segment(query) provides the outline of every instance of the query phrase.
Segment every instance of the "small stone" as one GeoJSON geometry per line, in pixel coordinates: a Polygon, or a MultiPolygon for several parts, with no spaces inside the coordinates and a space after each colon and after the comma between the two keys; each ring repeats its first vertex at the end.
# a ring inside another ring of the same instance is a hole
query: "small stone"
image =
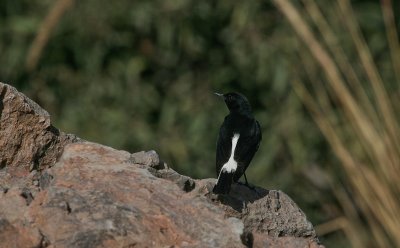
{"type": "Polygon", "coordinates": [[[194,180],[188,177],[182,176],[183,177],[179,179],[177,183],[182,190],[186,192],[190,192],[191,191],[195,188],[196,184],[194,180]]]}
{"type": "Polygon", "coordinates": [[[130,159],[129,157],[129,162],[133,164],[145,165],[153,168],[158,169],[160,165],[160,162],[158,154],[153,150],[146,152],[143,151],[131,154],[130,159]]]}
{"type": "Polygon", "coordinates": [[[42,190],[49,186],[50,183],[53,178],[53,176],[47,172],[44,172],[39,179],[39,183],[40,187],[42,190]]]}

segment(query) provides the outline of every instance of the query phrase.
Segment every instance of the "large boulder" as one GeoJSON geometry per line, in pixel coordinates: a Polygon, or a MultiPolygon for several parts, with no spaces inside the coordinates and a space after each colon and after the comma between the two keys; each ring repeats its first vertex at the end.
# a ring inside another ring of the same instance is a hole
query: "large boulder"
{"type": "Polygon", "coordinates": [[[258,188],[250,189],[242,185],[233,185],[231,194],[227,196],[217,196],[211,192],[216,179],[195,180],[179,174],[162,162],[155,151],[132,153],[80,140],[73,136],[63,134],[52,127],[47,112],[10,86],[0,84],[0,96],[1,130],[0,155],[5,163],[0,170],[0,247],[216,247],[322,247],[319,243],[312,225],[307,219],[305,215],[287,195],[280,191],[258,188]],[[19,141],[13,143],[10,137],[17,137],[19,141]],[[15,156],[3,149],[10,149],[15,156]],[[3,137],[7,138],[7,142],[3,142],[3,137]]]}
{"type": "MultiPolygon", "coordinates": [[[[0,169],[6,169],[10,176],[9,181],[15,177],[23,177],[33,171],[40,171],[55,164],[56,159],[60,155],[65,144],[71,143],[79,140],[76,136],[63,133],[51,125],[49,113],[23,94],[18,92],[15,88],[6,84],[0,83],[0,169]]],[[[1,185],[4,187],[7,183],[3,181],[1,185]]]]}

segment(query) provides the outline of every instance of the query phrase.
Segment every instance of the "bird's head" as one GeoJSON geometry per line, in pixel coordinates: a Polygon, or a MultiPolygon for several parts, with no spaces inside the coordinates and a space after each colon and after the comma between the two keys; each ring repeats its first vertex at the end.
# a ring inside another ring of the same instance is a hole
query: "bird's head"
{"type": "Polygon", "coordinates": [[[227,106],[231,113],[232,112],[251,113],[251,107],[249,102],[245,96],[239,93],[233,92],[232,92],[224,94],[216,93],[215,94],[220,97],[223,98],[227,106]]]}

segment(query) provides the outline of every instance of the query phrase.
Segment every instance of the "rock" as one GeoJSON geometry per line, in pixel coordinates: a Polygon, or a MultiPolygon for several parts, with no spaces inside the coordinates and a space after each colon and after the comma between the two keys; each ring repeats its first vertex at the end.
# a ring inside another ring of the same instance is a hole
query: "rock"
{"type": "Polygon", "coordinates": [[[135,153],[134,153],[130,156],[128,161],[134,164],[144,165],[149,166],[155,169],[164,169],[164,163],[160,161],[158,156],[156,152],[152,150],[152,151],[145,152],[143,151],[135,153]]]}
{"type": "Polygon", "coordinates": [[[189,177],[181,175],[175,171],[171,169],[166,169],[156,170],[153,168],[149,168],[149,170],[155,177],[166,179],[176,183],[179,187],[181,189],[186,192],[189,192],[195,188],[195,181],[189,177]]]}
{"type": "Polygon", "coordinates": [[[0,83],[0,168],[11,167],[22,167],[25,171],[42,170],[53,165],[60,154],[64,145],[78,140],[74,135],[68,135],[61,132],[50,124],[50,115],[37,104],[19,92],[13,87],[6,84],[0,83]]]}
{"type": "Polygon", "coordinates": [[[49,185],[51,180],[52,180],[53,177],[46,171],[41,175],[41,176],[38,182],[39,182],[39,185],[42,190],[43,190],[49,185]]]}
{"type": "Polygon", "coordinates": [[[155,151],[132,153],[117,150],[101,145],[80,140],[74,136],[63,134],[51,126],[48,113],[10,86],[0,84],[1,139],[10,140],[12,136],[20,141],[9,144],[1,140],[0,153],[4,157],[0,171],[0,247],[168,247],[300,247],[321,248],[313,227],[304,214],[288,196],[280,191],[259,188],[251,189],[239,184],[233,185],[230,195],[213,195],[212,190],[216,179],[196,180],[178,173],[162,162],[155,151]],[[9,156],[9,148],[16,157],[9,156]],[[29,170],[29,164],[34,164],[33,170],[29,170]],[[7,128],[7,133],[3,132],[3,127],[7,128]],[[15,129],[9,125],[15,125],[15,129]]]}
{"type": "Polygon", "coordinates": [[[188,177],[180,175],[171,169],[161,169],[156,178],[152,167],[144,164],[132,164],[130,158],[134,155],[93,143],[84,142],[67,145],[56,165],[46,170],[42,177],[46,178],[46,186],[28,202],[18,189],[13,189],[0,197],[0,209],[9,209],[4,213],[0,213],[0,217],[8,223],[8,229],[19,230],[19,223],[26,223],[25,228],[37,230],[25,238],[38,241],[37,233],[41,234],[48,243],[55,247],[122,247],[132,245],[143,247],[224,247],[305,247],[318,246],[318,241],[312,226],[298,207],[288,196],[279,191],[256,189],[257,193],[241,185],[234,185],[231,196],[221,196],[219,201],[212,198],[209,189],[216,179],[192,180],[196,187],[188,192],[176,182],[188,177]]]}
{"type": "Polygon", "coordinates": [[[0,193],[0,246],[1,248],[27,247],[39,247],[42,240],[42,236],[40,233],[38,228],[30,224],[29,218],[27,218],[26,214],[29,208],[26,200],[23,195],[24,190],[16,187],[13,187],[0,193]]]}
{"type": "Polygon", "coordinates": [[[37,228],[25,227],[23,223],[17,222],[12,225],[7,219],[0,218],[0,241],[1,239],[0,247],[42,247],[41,245],[42,241],[42,237],[37,228]]]}
{"type": "Polygon", "coordinates": [[[67,145],[62,156],[57,164],[48,171],[53,177],[48,187],[44,190],[37,194],[28,211],[29,216],[47,238],[51,244],[57,247],[87,247],[90,243],[93,247],[130,245],[168,247],[175,245],[181,246],[214,247],[241,247],[240,234],[243,230],[243,224],[238,226],[238,221],[225,221],[224,210],[208,201],[203,197],[192,195],[186,195],[174,182],[155,177],[146,169],[142,168],[138,165],[126,162],[131,155],[127,152],[119,151],[93,143],[79,143],[67,145]]]}

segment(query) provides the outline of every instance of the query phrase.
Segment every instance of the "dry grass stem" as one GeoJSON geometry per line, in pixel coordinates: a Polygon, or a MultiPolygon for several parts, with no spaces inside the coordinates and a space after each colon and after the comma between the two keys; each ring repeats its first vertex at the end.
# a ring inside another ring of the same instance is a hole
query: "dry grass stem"
{"type": "Polygon", "coordinates": [[[384,20],[386,31],[388,43],[390,49],[390,53],[395,74],[398,83],[400,83],[400,47],[399,38],[396,27],[393,9],[392,1],[390,0],[381,0],[382,6],[382,12],[384,20]]]}
{"type": "MultiPolygon", "coordinates": [[[[316,62],[315,65],[307,61],[308,57],[303,50],[299,53],[310,81],[311,91],[305,86],[304,82],[297,81],[293,83],[294,90],[311,113],[317,125],[325,137],[340,161],[352,190],[352,202],[343,192],[335,194],[344,210],[345,216],[319,226],[319,230],[321,234],[341,229],[345,232],[353,247],[362,247],[371,246],[385,247],[400,246],[400,200],[398,196],[400,192],[400,187],[397,182],[400,177],[400,140],[399,125],[394,113],[390,96],[372,59],[371,53],[362,35],[349,0],[338,0],[336,7],[337,12],[343,20],[343,29],[348,29],[355,50],[368,80],[362,83],[359,79],[364,75],[357,75],[327,20],[322,13],[314,0],[303,0],[304,7],[324,41],[319,41],[309,24],[297,8],[289,0],[274,0],[273,2],[285,16],[316,62]],[[325,88],[314,69],[306,68],[312,66],[321,68],[328,82],[325,88]],[[373,93],[371,98],[366,94],[370,89],[373,93]],[[368,225],[362,225],[365,221],[368,225]]],[[[395,28],[392,7],[390,0],[382,0],[385,23],[388,41],[392,54],[393,67],[398,69],[399,51],[398,36],[395,28]]]]}
{"type": "Polygon", "coordinates": [[[42,52],[48,41],[52,32],[57,25],[61,19],[63,15],[73,4],[75,0],[58,0],[48,14],[44,20],[28,52],[26,63],[26,67],[28,71],[33,71],[36,67],[39,60],[41,56],[42,52]]]}

